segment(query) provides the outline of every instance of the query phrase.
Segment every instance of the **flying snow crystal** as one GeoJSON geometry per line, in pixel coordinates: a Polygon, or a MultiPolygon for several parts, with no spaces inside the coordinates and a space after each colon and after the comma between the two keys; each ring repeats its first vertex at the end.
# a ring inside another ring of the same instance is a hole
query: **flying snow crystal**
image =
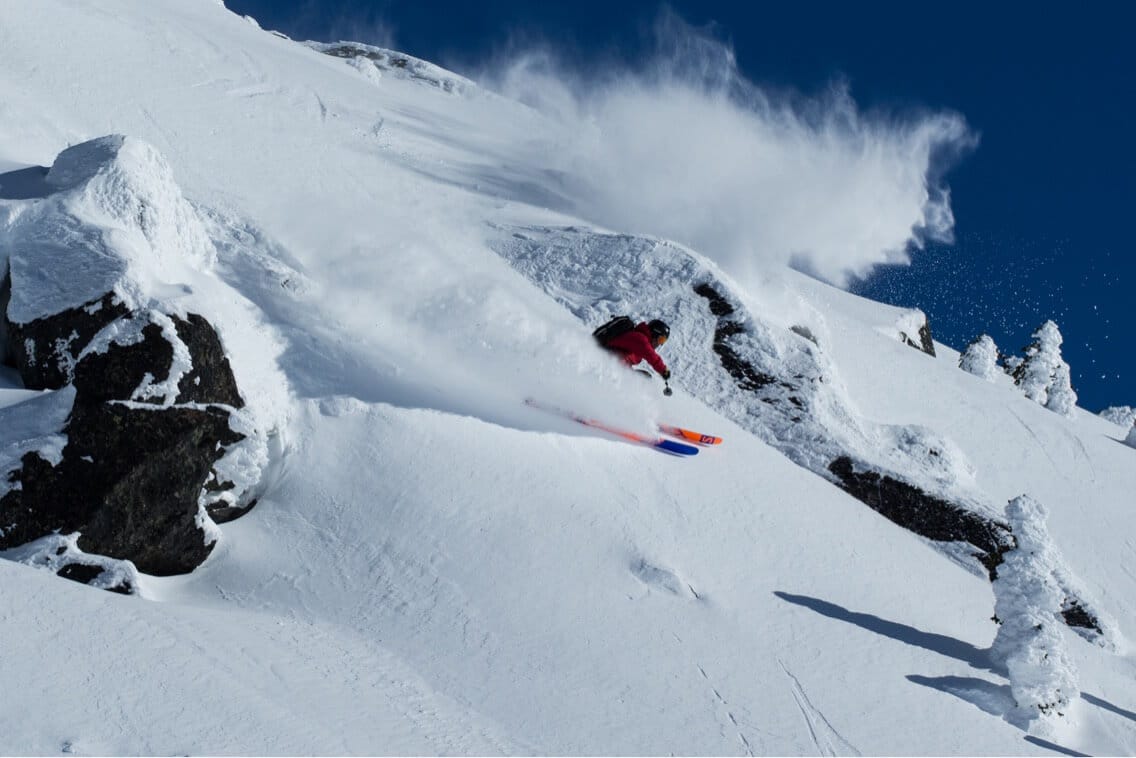
{"type": "Polygon", "coordinates": [[[669,238],[696,248],[736,276],[748,277],[771,265],[789,263],[840,286],[882,263],[909,263],[908,248],[928,240],[950,240],[954,222],[947,189],[939,181],[951,159],[976,142],[962,117],[952,113],[878,116],[862,112],[842,82],[810,98],[771,94],[743,78],[731,47],[665,12],[655,28],[656,50],[650,63],[633,70],[612,64],[596,75],[574,72],[546,50],[516,57],[503,70],[479,76],[504,94],[537,108],[562,126],[563,136],[548,171],[559,178],[569,212],[607,227],[669,238]]]}
{"type": "Polygon", "coordinates": [[[994,381],[999,372],[997,364],[998,356],[997,346],[994,341],[989,335],[983,334],[973,340],[967,347],[960,357],[959,367],[968,372],[989,381],[994,381]]]}
{"type": "Polygon", "coordinates": [[[1065,596],[1053,575],[1058,568],[1058,558],[1046,527],[1047,513],[1042,505],[1024,494],[1011,501],[1007,508],[1007,518],[1017,542],[1017,548],[1006,553],[993,584],[995,599],[995,613],[1000,625],[991,649],[992,658],[1006,667],[1019,716],[1028,721],[1065,716],[1071,702],[1079,696],[1075,670],[1066,652],[1057,613],[1065,596]]]}
{"type": "Polygon", "coordinates": [[[1030,399],[1062,415],[1071,416],[1075,407],[1077,397],[1072,387],[1069,367],[1061,355],[1062,336],[1057,326],[1052,320],[1048,320],[1033,333],[1033,341],[1025,350],[1025,359],[1012,370],[1015,382],[1030,399]]]}

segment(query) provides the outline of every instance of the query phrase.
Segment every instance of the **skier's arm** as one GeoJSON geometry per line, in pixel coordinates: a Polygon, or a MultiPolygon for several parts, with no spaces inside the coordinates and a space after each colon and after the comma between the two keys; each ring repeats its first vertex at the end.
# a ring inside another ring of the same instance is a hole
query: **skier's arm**
{"type": "Polygon", "coordinates": [[[650,344],[649,340],[645,340],[644,348],[644,357],[656,372],[665,377],[669,377],[669,372],[665,363],[650,344]]]}

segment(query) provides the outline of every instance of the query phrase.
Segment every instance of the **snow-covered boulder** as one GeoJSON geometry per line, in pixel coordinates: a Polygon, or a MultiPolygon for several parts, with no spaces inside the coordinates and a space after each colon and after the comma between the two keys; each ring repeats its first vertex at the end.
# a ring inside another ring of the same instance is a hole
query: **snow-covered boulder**
{"type": "Polygon", "coordinates": [[[1046,510],[1030,497],[1022,495],[1009,503],[1006,515],[1016,538],[1016,547],[1005,553],[993,586],[995,597],[995,616],[1000,625],[991,649],[992,660],[1006,667],[1019,718],[1028,721],[1059,718],[1067,713],[1071,702],[1079,696],[1075,669],[1066,651],[1058,615],[1066,597],[1056,576],[1059,570],[1058,556],[1046,529],[1046,510]]]}
{"type": "Polygon", "coordinates": [[[998,351],[994,340],[988,335],[982,334],[971,342],[960,356],[959,367],[968,372],[986,380],[993,382],[999,373],[998,362],[998,351]]]}
{"type": "Polygon", "coordinates": [[[1,288],[8,359],[29,388],[60,390],[71,405],[36,433],[58,442],[51,448],[18,449],[0,457],[0,549],[11,549],[53,534],[79,534],[69,552],[88,556],[58,570],[69,578],[99,580],[107,568],[94,557],[128,560],[142,572],[164,575],[190,571],[210,553],[218,531],[209,511],[231,517],[249,506],[216,469],[229,448],[245,439],[233,417],[245,405],[219,335],[204,316],[181,309],[174,301],[191,290],[185,282],[212,266],[216,253],[195,211],[182,196],[163,157],[145,142],[113,135],[67,148],[47,173],[45,197],[0,209],[0,253],[8,256],[8,273],[1,288]]]}

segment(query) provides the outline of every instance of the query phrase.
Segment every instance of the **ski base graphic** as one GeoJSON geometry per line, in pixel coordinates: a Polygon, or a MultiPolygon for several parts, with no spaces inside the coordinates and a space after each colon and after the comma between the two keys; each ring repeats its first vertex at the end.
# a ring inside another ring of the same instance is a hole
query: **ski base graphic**
{"type": "Polygon", "coordinates": [[[682,427],[666,424],[659,424],[658,428],[662,433],[701,445],[717,445],[723,443],[723,438],[694,431],[682,427]]]}

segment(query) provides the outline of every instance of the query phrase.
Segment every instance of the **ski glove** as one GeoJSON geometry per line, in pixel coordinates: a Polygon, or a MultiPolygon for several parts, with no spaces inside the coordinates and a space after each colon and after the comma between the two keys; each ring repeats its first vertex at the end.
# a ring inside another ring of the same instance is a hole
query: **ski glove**
{"type": "Polygon", "coordinates": [[[664,380],[669,380],[671,373],[669,369],[664,369],[660,374],[664,380]]]}

